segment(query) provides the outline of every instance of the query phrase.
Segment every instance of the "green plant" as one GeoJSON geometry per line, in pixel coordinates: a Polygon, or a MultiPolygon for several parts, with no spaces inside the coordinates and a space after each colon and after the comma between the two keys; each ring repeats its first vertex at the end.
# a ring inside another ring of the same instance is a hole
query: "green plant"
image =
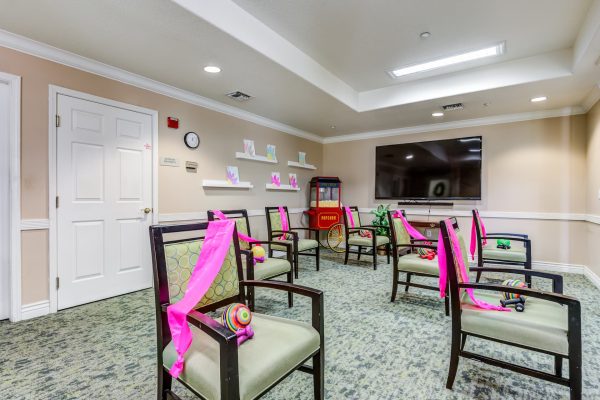
{"type": "Polygon", "coordinates": [[[370,212],[375,215],[374,219],[372,221],[372,225],[377,226],[376,235],[383,236],[388,236],[388,230],[389,224],[387,216],[387,212],[389,211],[390,205],[380,205],[374,210],[370,212]]]}

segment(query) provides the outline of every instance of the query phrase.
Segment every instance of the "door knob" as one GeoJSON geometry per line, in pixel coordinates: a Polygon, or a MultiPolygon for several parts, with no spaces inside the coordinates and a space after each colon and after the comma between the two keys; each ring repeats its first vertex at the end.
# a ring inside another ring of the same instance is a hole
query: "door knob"
{"type": "Polygon", "coordinates": [[[141,210],[146,214],[149,214],[152,210],[151,208],[145,208],[141,210]]]}

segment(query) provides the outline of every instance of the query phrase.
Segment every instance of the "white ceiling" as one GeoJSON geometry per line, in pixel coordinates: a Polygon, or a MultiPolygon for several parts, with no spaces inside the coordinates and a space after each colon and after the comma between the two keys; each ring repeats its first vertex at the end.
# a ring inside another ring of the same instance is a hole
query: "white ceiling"
{"type": "Polygon", "coordinates": [[[487,0],[460,0],[449,2],[434,0],[361,1],[355,0],[301,1],[281,0],[223,0],[208,3],[191,0],[90,0],[0,0],[0,28],[201,95],[321,136],[333,136],[531,111],[548,110],[580,105],[600,78],[600,69],[594,63],[600,54],[600,0],[527,0],[487,0]],[[409,81],[394,81],[386,74],[386,70],[496,43],[506,41],[507,53],[498,59],[409,81]],[[446,114],[443,119],[433,119],[430,114],[445,103],[465,102],[465,110],[446,114]],[[241,90],[256,97],[242,104],[223,96],[231,90],[241,90]],[[223,71],[217,75],[204,74],[202,67],[209,64],[219,65],[223,71]],[[531,104],[529,97],[548,95],[548,102],[531,104]],[[430,39],[421,40],[417,34],[425,30],[432,32],[430,39]]]}

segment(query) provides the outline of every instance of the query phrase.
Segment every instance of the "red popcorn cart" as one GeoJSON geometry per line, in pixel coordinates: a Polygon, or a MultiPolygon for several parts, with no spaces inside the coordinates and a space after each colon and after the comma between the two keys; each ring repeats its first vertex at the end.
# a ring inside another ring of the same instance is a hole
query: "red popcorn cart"
{"type": "Polygon", "coordinates": [[[342,219],[341,198],[341,180],[337,177],[313,177],[310,182],[310,208],[306,213],[309,217],[309,227],[321,231],[327,231],[327,235],[324,237],[320,236],[322,246],[328,247],[335,251],[343,251],[343,240],[344,228],[342,219]]]}

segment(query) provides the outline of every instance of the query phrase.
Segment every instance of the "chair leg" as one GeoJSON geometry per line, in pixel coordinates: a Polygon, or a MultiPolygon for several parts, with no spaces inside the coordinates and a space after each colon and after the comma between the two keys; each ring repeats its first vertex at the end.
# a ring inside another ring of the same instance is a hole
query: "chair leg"
{"type": "Polygon", "coordinates": [[[157,396],[157,400],[168,400],[167,392],[171,391],[172,383],[172,377],[165,368],[161,365],[159,365],[158,377],[157,396]]]}
{"type": "Polygon", "coordinates": [[[464,350],[465,344],[466,346],[467,334],[463,333],[461,335],[461,343],[460,347],[461,351],[464,350]]]}
{"type": "Polygon", "coordinates": [[[449,295],[447,292],[445,295],[444,301],[445,307],[445,315],[448,316],[450,315],[449,295]]]}
{"type": "Polygon", "coordinates": [[[295,279],[298,279],[299,275],[299,258],[297,246],[294,246],[294,263],[295,279]]]}
{"type": "Polygon", "coordinates": [[[313,370],[314,392],[314,400],[324,400],[324,358],[322,354],[322,349],[313,357],[313,370]]]}
{"type": "Polygon", "coordinates": [[[253,313],[255,310],[255,288],[251,286],[252,287],[248,287],[247,293],[248,299],[249,308],[253,313]]]}
{"type": "Polygon", "coordinates": [[[316,260],[316,271],[319,271],[320,269],[320,247],[317,247],[315,251],[316,251],[316,256],[315,254],[316,260]]]}
{"type": "MultiPolygon", "coordinates": [[[[409,283],[411,282],[411,278],[412,274],[409,272],[407,272],[406,282],[409,283]]],[[[409,290],[409,285],[405,285],[405,292],[408,292],[409,290]]]]}
{"type": "MultiPolygon", "coordinates": [[[[292,292],[288,292],[288,306],[289,308],[293,307],[293,294],[292,292]]],[[[288,274],[287,272],[287,282],[291,284],[293,284],[293,277],[292,272],[291,270],[288,274]]]]}
{"type": "Polygon", "coordinates": [[[386,252],[387,260],[387,264],[390,264],[390,257],[391,249],[391,245],[388,243],[386,246],[386,252]]]}
{"type": "Polygon", "coordinates": [[[554,365],[555,375],[558,377],[562,377],[562,370],[563,358],[560,356],[554,356],[554,365]]]}
{"type": "Polygon", "coordinates": [[[345,252],[344,264],[347,265],[349,256],[350,246],[351,245],[347,244],[345,252]]]}
{"type": "Polygon", "coordinates": [[[357,260],[360,260],[360,258],[362,254],[362,246],[358,246],[358,251],[357,260]]]}
{"type": "Polygon", "coordinates": [[[478,271],[476,277],[476,283],[479,283],[481,277],[482,271],[478,271]]]}
{"type": "Polygon", "coordinates": [[[581,366],[582,362],[581,343],[581,337],[579,336],[577,345],[571,346],[570,342],[569,366],[570,398],[572,400],[581,400],[582,396],[582,375],[581,366]]]}
{"type": "Polygon", "coordinates": [[[457,332],[453,332],[452,335],[451,353],[450,360],[449,371],[447,379],[446,388],[452,389],[453,385],[455,379],[459,361],[460,347],[460,334],[457,332]]]}
{"type": "Polygon", "coordinates": [[[398,283],[399,275],[396,263],[394,261],[393,270],[393,284],[392,289],[391,302],[394,302],[396,298],[398,286],[398,283]]]}
{"type": "MultiPolygon", "coordinates": [[[[531,288],[532,282],[532,278],[530,275],[526,275],[525,278],[525,283],[526,283],[528,288],[531,288]]],[[[528,259],[524,267],[525,269],[530,270],[532,269],[532,265],[531,260],[528,259]]]]}

